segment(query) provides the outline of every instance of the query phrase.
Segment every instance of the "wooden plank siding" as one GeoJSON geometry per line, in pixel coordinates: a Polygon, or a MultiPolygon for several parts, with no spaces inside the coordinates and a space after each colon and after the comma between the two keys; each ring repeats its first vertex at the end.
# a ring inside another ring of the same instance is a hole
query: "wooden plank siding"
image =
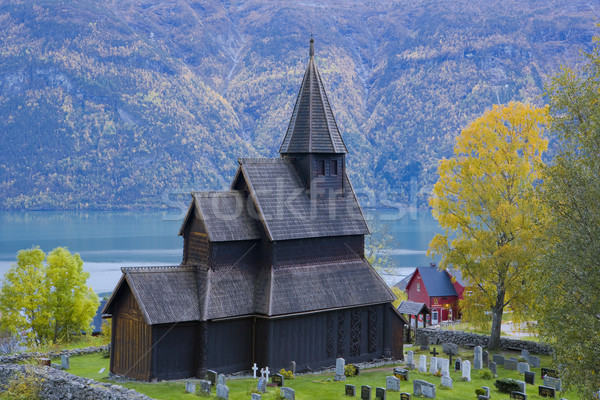
{"type": "Polygon", "coordinates": [[[111,372],[117,374],[131,377],[142,380],[149,380],[151,373],[151,355],[152,333],[151,327],[145,323],[141,312],[128,286],[126,286],[116,304],[113,313],[112,337],[111,346],[111,372]]]}

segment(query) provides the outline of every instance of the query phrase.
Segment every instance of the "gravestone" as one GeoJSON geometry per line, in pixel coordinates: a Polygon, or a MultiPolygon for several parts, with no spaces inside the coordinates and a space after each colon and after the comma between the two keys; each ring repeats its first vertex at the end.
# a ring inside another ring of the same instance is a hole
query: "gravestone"
{"type": "Polygon", "coordinates": [[[251,400],[261,400],[262,398],[262,396],[261,395],[256,393],[252,393],[251,396],[251,400]]]}
{"type": "Polygon", "coordinates": [[[541,368],[541,377],[543,378],[546,376],[554,377],[555,378],[559,378],[559,375],[557,370],[546,368],[541,368]]]}
{"type": "Polygon", "coordinates": [[[482,386],[482,388],[485,392],[485,398],[486,396],[489,400],[490,395],[490,391],[489,387],[485,386],[482,386]]]}
{"type": "Polygon", "coordinates": [[[493,361],[498,365],[504,365],[505,359],[505,357],[501,355],[498,354],[494,354],[493,357],[493,361]]]}
{"type": "Polygon", "coordinates": [[[42,358],[38,359],[39,366],[46,366],[50,367],[51,365],[51,359],[47,358],[42,358]]]}
{"type": "Polygon", "coordinates": [[[474,356],[473,369],[476,370],[480,370],[483,368],[482,351],[482,347],[480,346],[475,346],[474,351],[474,356]]]}
{"type": "Polygon", "coordinates": [[[253,379],[256,379],[257,377],[256,372],[257,374],[258,368],[256,363],[254,363],[252,368],[251,368],[253,371],[253,379]]]}
{"type": "Polygon", "coordinates": [[[452,359],[454,355],[458,355],[458,347],[456,344],[450,343],[444,343],[443,342],[442,347],[443,352],[449,356],[449,364],[453,365],[452,360],[452,359]]]}
{"type": "Polygon", "coordinates": [[[336,370],[334,378],[334,381],[345,381],[345,360],[342,358],[337,358],[336,361],[336,370]]]}
{"type": "Polygon", "coordinates": [[[482,358],[483,366],[486,367],[489,365],[489,352],[487,350],[483,350],[482,354],[482,358]]]}
{"type": "Polygon", "coordinates": [[[70,369],[70,357],[66,355],[62,355],[61,358],[61,368],[62,370],[66,370],[70,369]]]}
{"type": "Polygon", "coordinates": [[[361,388],[361,400],[371,400],[371,387],[366,385],[363,385],[361,388]]]}
{"type": "Polygon", "coordinates": [[[430,348],[429,345],[421,345],[420,348],[420,350],[425,351],[429,351],[430,348]]]}
{"type": "Polygon", "coordinates": [[[526,393],[526,383],[524,381],[516,380],[515,380],[519,386],[520,388],[519,392],[526,393]]]}
{"type": "Polygon", "coordinates": [[[530,371],[530,367],[528,363],[524,362],[519,362],[517,365],[517,371],[522,374],[530,371]]]}
{"type": "Polygon", "coordinates": [[[414,352],[412,351],[408,351],[407,354],[407,368],[412,369],[416,368],[415,367],[414,358],[414,352]]]}
{"type": "Polygon", "coordinates": [[[98,373],[101,374],[105,371],[105,368],[104,367],[100,369],[98,373]]]}
{"type": "Polygon", "coordinates": [[[346,384],[345,387],[345,395],[348,396],[355,397],[355,392],[356,390],[355,385],[346,384]]]}
{"type": "Polygon", "coordinates": [[[557,391],[561,391],[562,389],[562,383],[561,379],[552,377],[547,375],[543,378],[544,387],[545,386],[552,387],[556,389],[557,391]]]}
{"type": "Polygon", "coordinates": [[[291,388],[287,387],[282,387],[280,392],[283,397],[287,400],[295,400],[295,390],[291,388]]]}
{"type": "Polygon", "coordinates": [[[276,384],[279,387],[283,387],[284,385],[284,376],[278,373],[277,373],[273,375],[271,379],[272,379],[272,383],[276,384]]]}
{"type": "Polygon", "coordinates": [[[461,370],[461,366],[462,360],[459,358],[457,358],[455,362],[455,363],[454,367],[455,371],[459,371],[461,370]]]}
{"type": "Polygon", "coordinates": [[[427,373],[426,361],[427,357],[424,355],[420,355],[419,362],[419,372],[425,373],[426,371],[427,373]]]}
{"type": "Polygon", "coordinates": [[[291,361],[290,364],[290,370],[294,376],[296,373],[296,363],[295,361],[291,361]]]}
{"type": "Polygon", "coordinates": [[[509,359],[510,360],[505,360],[504,364],[504,368],[507,370],[516,370],[517,368],[518,361],[509,359]]]}
{"type": "Polygon", "coordinates": [[[217,384],[224,385],[226,385],[226,379],[224,375],[223,374],[219,374],[217,378],[217,384]]]}
{"type": "Polygon", "coordinates": [[[217,394],[217,399],[228,400],[229,400],[229,389],[226,385],[218,384],[217,383],[216,396],[217,394]]]}
{"type": "Polygon", "coordinates": [[[258,380],[257,385],[257,390],[261,393],[266,393],[267,383],[267,382],[266,378],[262,377],[261,376],[258,380]]]}
{"type": "Polygon", "coordinates": [[[386,379],[386,390],[389,391],[400,391],[400,379],[394,376],[387,376],[386,379]]]}
{"type": "Polygon", "coordinates": [[[529,371],[524,373],[524,378],[526,383],[531,385],[535,385],[535,372],[529,372],[529,371]]]}
{"type": "Polygon", "coordinates": [[[441,381],[441,385],[449,388],[453,388],[453,381],[451,377],[447,376],[442,376],[441,381]]]}
{"type": "Polygon", "coordinates": [[[527,395],[524,393],[516,391],[512,391],[510,394],[510,399],[523,400],[527,400],[527,395]]]}
{"type": "Polygon", "coordinates": [[[405,369],[399,368],[394,368],[393,371],[394,376],[400,380],[408,381],[409,379],[409,371],[405,369]]]}
{"type": "Polygon", "coordinates": [[[217,377],[218,375],[216,371],[212,370],[207,370],[207,380],[211,382],[211,385],[215,386],[217,383],[217,377]]]}
{"type": "Polygon", "coordinates": [[[462,373],[462,377],[461,380],[469,382],[470,380],[471,382],[471,364],[468,360],[464,360],[462,364],[461,369],[462,373]]]}
{"type": "Polygon", "coordinates": [[[497,374],[497,366],[495,362],[491,361],[488,366],[490,370],[494,376],[494,378],[497,374]]]}
{"type": "Polygon", "coordinates": [[[437,357],[432,357],[431,359],[429,373],[431,374],[435,374],[437,371],[438,373],[437,364],[437,357]]]}
{"type": "Polygon", "coordinates": [[[400,400],[411,400],[411,394],[409,393],[404,392],[400,394],[400,400]]]}
{"type": "Polygon", "coordinates": [[[447,359],[442,359],[442,361],[441,372],[442,376],[450,376],[449,369],[449,360],[447,359]]]}
{"type": "Polygon", "coordinates": [[[206,394],[210,395],[211,394],[211,390],[212,384],[210,381],[206,380],[200,380],[199,382],[200,386],[200,390],[202,394],[206,394]]]}
{"type": "Polygon", "coordinates": [[[386,389],[385,389],[381,387],[377,387],[375,393],[375,400],[386,400],[386,389]]]}
{"type": "Polygon", "coordinates": [[[437,363],[436,365],[438,370],[441,370],[442,369],[443,361],[444,359],[440,357],[437,357],[437,363]]]}
{"type": "Polygon", "coordinates": [[[528,350],[522,350],[521,353],[521,357],[527,359],[527,358],[529,355],[530,354],[528,350]]]}
{"type": "Polygon", "coordinates": [[[193,382],[185,382],[185,392],[188,393],[195,393],[196,391],[196,384],[193,382]]]}
{"type": "Polygon", "coordinates": [[[418,397],[420,395],[430,398],[436,398],[436,385],[432,383],[426,381],[420,380],[413,380],[413,394],[418,397]]]}
{"type": "Polygon", "coordinates": [[[541,364],[540,358],[536,356],[530,355],[527,358],[527,362],[529,363],[531,367],[535,368],[539,368],[541,364]]]}
{"type": "Polygon", "coordinates": [[[540,385],[538,388],[538,393],[540,397],[546,397],[555,398],[556,394],[556,392],[555,388],[547,386],[540,385]]]}

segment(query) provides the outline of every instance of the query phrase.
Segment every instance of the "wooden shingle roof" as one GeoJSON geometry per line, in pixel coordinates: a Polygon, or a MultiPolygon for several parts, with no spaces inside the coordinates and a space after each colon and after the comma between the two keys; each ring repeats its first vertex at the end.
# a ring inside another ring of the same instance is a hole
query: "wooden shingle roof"
{"type": "Polygon", "coordinates": [[[270,240],[283,240],[333,236],[356,235],[364,235],[370,233],[357,199],[347,176],[344,174],[344,194],[331,199],[323,200],[311,199],[294,166],[290,160],[281,158],[277,159],[239,159],[241,173],[246,181],[258,209],[258,213],[270,240]]]}
{"type": "Polygon", "coordinates": [[[430,314],[430,310],[425,303],[421,303],[405,300],[400,303],[397,309],[399,313],[403,314],[414,315],[419,315],[423,313],[430,314]]]}
{"type": "Polygon", "coordinates": [[[179,235],[183,235],[184,229],[189,220],[194,214],[203,221],[209,240],[213,242],[247,240],[259,239],[261,237],[257,225],[259,221],[249,215],[247,198],[243,193],[233,190],[228,191],[218,191],[196,192],[192,193],[193,201],[189,208],[186,216],[180,230],[179,235]]]}
{"type": "Polygon", "coordinates": [[[309,60],[288,128],[280,149],[280,154],[307,153],[347,153],[347,149],[342,138],[336,122],[320,75],[314,59],[314,41],[311,37],[309,60]]]}

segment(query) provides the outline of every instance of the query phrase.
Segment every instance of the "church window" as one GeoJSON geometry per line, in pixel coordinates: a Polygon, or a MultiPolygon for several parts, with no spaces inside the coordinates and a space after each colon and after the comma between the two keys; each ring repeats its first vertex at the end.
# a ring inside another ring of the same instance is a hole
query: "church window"
{"type": "Polygon", "coordinates": [[[330,175],[337,175],[338,173],[338,160],[334,159],[330,161],[330,175]]]}

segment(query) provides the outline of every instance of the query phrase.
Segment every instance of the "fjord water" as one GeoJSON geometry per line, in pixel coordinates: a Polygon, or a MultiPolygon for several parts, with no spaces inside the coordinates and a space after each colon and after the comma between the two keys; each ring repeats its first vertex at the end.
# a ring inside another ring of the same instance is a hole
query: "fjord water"
{"type": "MultiPolygon", "coordinates": [[[[59,246],[67,247],[72,253],[79,253],[84,261],[84,269],[90,273],[89,283],[98,293],[111,291],[121,276],[120,267],[141,266],[172,266],[180,264],[182,256],[182,240],[178,233],[184,214],[165,211],[125,212],[91,211],[84,212],[70,211],[41,211],[37,212],[0,212],[0,272],[2,276],[16,261],[17,250],[39,246],[43,251],[47,252],[59,246]]],[[[392,269],[380,272],[387,283],[393,284],[420,265],[428,265],[430,261],[425,254],[430,240],[440,228],[428,210],[384,210],[365,212],[373,230],[383,229],[391,238],[388,243],[392,269]]]]}

